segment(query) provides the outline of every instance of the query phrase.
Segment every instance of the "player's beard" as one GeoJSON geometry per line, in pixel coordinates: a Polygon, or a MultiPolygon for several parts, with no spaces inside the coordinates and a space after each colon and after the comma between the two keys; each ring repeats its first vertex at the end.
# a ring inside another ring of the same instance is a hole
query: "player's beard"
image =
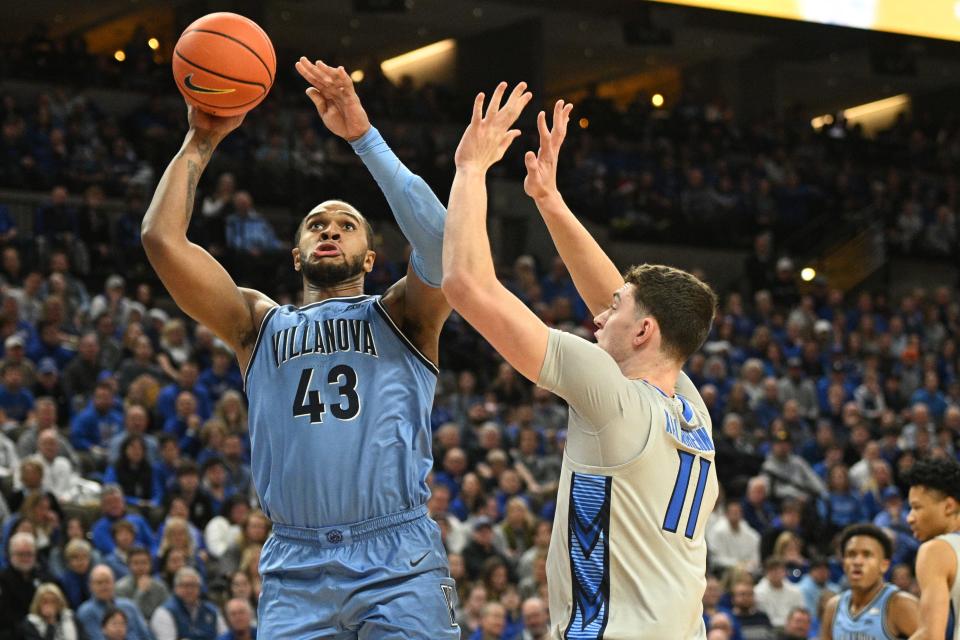
{"type": "Polygon", "coordinates": [[[346,257],[342,260],[332,260],[326,259],[316,262],[302,262],[301,267],[303,277],[311,284],[319,288],[324,288],[339,284],[354,278],[363,271],[365,255],[361,253],[353,258],[346,257]]]}

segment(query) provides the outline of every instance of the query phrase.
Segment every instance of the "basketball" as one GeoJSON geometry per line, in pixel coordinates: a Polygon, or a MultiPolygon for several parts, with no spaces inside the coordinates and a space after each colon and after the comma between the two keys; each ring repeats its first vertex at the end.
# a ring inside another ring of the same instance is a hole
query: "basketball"
{"type": "Polygon", "coordinates": [[[208,113],[219,116],[230,116],[242,114],[254,108],[265,98],[275,80],[276,58],[273,46],[267,34],[253,21],[243,16],[227,12],[218,12],[201,17],[188,26],[177,41],[172,58],[172,70],[178,88],[188,103],[208,113]]]}

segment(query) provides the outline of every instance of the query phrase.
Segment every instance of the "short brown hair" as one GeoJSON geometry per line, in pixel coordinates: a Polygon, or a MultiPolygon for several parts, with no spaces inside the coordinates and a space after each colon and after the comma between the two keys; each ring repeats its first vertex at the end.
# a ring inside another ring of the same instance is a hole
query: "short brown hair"
{"type": "Polygon", "coordinates": [[[717,306],[717,296],[708,285],[686,271],[663,265],[642,264],[631,268],[624,274],[624,280],[634,286],[634,293],[639,313],[652,315],[658,322],[662,338],[662,350],[668,355],[683,362],[700,348],[708,336],[717,306]]]}

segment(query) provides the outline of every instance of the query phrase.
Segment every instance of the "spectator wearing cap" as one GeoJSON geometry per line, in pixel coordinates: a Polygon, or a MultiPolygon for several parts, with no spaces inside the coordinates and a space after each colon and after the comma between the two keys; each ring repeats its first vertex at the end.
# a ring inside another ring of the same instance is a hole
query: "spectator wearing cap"
{"type": "Polygon", "coordinates": [[[78,344],[78,355],[65,368],[62,375],[63,386],[74,410],[78,411],[87,404],[98,380],[99,374],[103,370],[100,361],[100,344],[97,335],[90,331],[81,337],[78,344]]]}
{"type": "Polygon", "coordinates": [[[506,565],[508,560],[496,548],[494,542],[495,538],[492,520],[486,516],[479,516],[472,521],[473,532],[471,540],[462,551],[468,578],[475,581],[480,578],[483,572],[484,566],[489,558],[498,558],[506,565]]]}
{"type": "Polygon", "coordinates": [[[903,509],[904,504],[900,490],[895,486],[888,486],[881,492],[883,510],[874,517],[873,524],[883,528],[889,528],[902,532],[909,533],[910,529],[907,520],[907,510],[903,509]]]}
{"type": "Polygon", "coordinates": [[[97,382],[93,394],[93,398],[90,404],[76,415],[71,424],[71,443],[80,454],[83,462],[91,468],[105,464],[107,460],[107,447],[112,437],[123,430],[124,417],[115,405],[115,397],[112,384],[107,381],[97,382]]]}
{"type": "Polygon", "coordinates": [[[56,362],[53,358],[45,357],[38,364],[36,375],[36,380],[32,388],[32,392],[36,398],[49,397],[53,402],[58,416],[63,419],[70,417],[71,409],[60,375],[60,371],[56,362]]]}
{"type": "Polygon", "coordinates": [[[815,386],[811,380],[804,376],[803,362],[801,357],[794,356],[787,359],[787,372],[778,381],[779,400],[785,404],[792,399],[797,402],[800,414],[808,420],[816,420],[819,413],[819,405],[815,386]]]}
{"type": "Polygon", "coordinates": [[[762,465],[762,472],[769,478],[772,489],[771,493],[774,499],[793,498],[805,500],[811,497],[818,497],[826,493],[826,487],[821,479],[804,459],[793,453],[793,447],[790,435],[785,429],[775,429],[771,435],[772,443],[770,453],[762,465]]]}
{"type": "Polygon", "coordinates": [[[805,599],[801,590],[795,585],[786,580],[786,567],[784,561],[778,557],[771,557],[764,563],[764,576],[757,585],[755,592],[757,609],[766,614],[774,627],[783,627],[788,614],[793,607],[804,607],[805,599]]]}
{"type": "Polygon", "coordinates": [[[7,337],[4,343],[4,356],[2,361],[0,361],[0,369],[9,364],[18,365],[22,368],[24,386],[28,387],[32,387],[36,379],[36,367],[26,356],[25,340],[20,334],[15,333],[7,337]]]}
{"type": "Polygon", "coordinates": [[[756,572],[760,567],[760,534],[744,521],[742,505],[736,501],[729,501],[725,506],[723,518],[719,518],[707,533],[707,542],[710,553],[711,566],[714,571],[725,571],[732,568],[740,568],[750,572],[756,572]]]}
{"type": "Polygon", "coordinates": [[[235,355],[228,345],[219,339],[215,339],[211,359],[211,365],[201,373],[197,382],[208,391],[211,400],[215,405],[219,400],[225,391],[232,390],[243,392],[243,380],[236,362],[235,355]]]}
{"type": "Polygon", "coordinates": [[[830,580],[830,570],[829,563],[826,558],[818,556],[811,559],[807,574],[802,577],[796,586],[800,590],[804,597],[806,609],[814,613],[814,620],[819,620],[815,613],[819,610],[818,605],[825,593],[835,594],[840,592],[840,586],[830,580]]]}
{"type": "Polygon", "coordinates": [[[3,381],[0,385],[0,407],[9,419],[21,424],[32,418],[35,403],[33,393],[23,385],[23,373],[22,368],[19,364],[10,363],[0,368],[0,377],[3,381]]]}
{"type": "Polygon", "coordinates": [[[125,280],[120,274],[113,274],[106,279],[103,292],[94,297],[91,302],[89,310],[90,317],[97,318],[106,313],[112,318],[115,326],[122,326],[126,324],[129,307],[131,300],[125,296],[125,280]]]}

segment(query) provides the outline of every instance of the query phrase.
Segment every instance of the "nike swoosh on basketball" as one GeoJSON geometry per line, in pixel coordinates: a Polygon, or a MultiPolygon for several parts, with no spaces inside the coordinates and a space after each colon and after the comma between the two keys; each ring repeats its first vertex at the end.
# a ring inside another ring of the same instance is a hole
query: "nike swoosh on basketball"
{"type": "Polygon", "coordinates": [[[192,73],[186,75],[183,81],[185,86],[190,90],[198,93],[209,94],[223,94],[235,92],[235,88],[218,89],[214,88],[203,87],[195,84],[192,79],[194,74],[192,73]]]}
{"type": "Polygon", "coordinates": [[[415,567],[421,563],[429,554],[431,552],[428,552],[424,554],[420,558],[414,561],[413,559],[410,563],[410,567],[415,567]]]}

